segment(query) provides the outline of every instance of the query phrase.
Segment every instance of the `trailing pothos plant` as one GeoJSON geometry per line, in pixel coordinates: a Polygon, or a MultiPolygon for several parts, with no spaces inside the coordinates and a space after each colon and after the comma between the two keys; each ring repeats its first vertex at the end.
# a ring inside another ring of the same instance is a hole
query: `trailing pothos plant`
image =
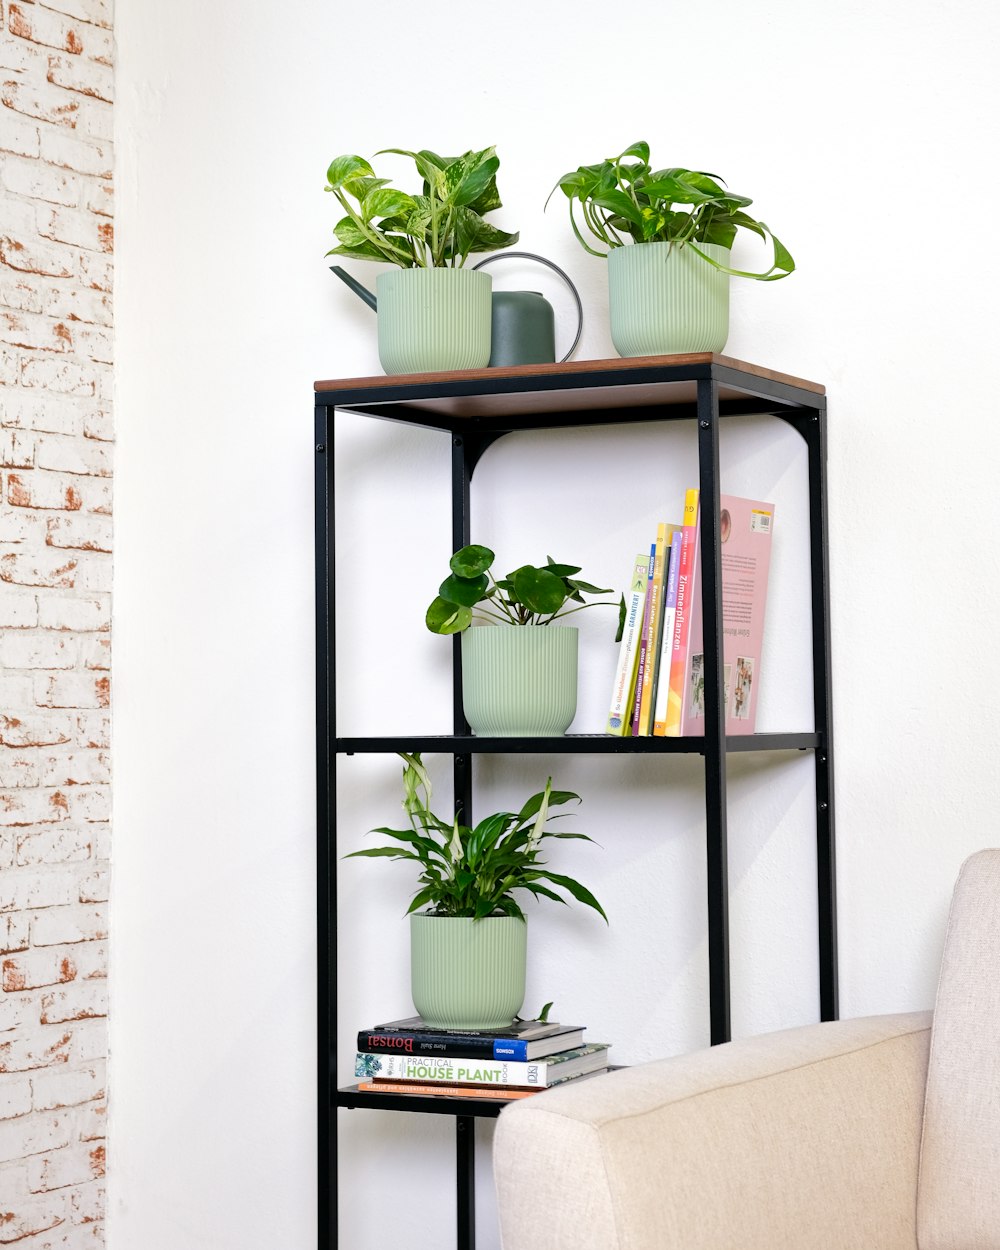
{"type": "Polygon", "coordinates": [[[482,219],[485,213],[502,207],[495,180],[499,162],[493,146],[480,151],[469,151],[458,157],[442,157],[428,150],[416,152],[393,148],[381,150],[377,155],[390,153],[410,157],[423,181],[421,194],[411,195],[388,185],[390,180],[377,176],[370,162],[355,154],[336,157],[328,167],[326,190],[334,195],[346,213],[333,229],[339,243],[326,254],[388,262],[404,268],[462,267],[470,254],[497,250],[515,244],[519,233],[507,233],[482,219]]]}
{"type": "Polygon", "coordinates": [[[649,162],[649,144],[639,140],[617,156],[593,165],[583,166],[562,176],[550,196],[560,187],[569,200],[570,219],[575,235],[585,250],[598,257],[629,243],[666,242],[693,250],[708,263],[729,274],[768,281],[784,278],[796,269],[793,257],[767,226],[744,211],[752,202],[751,198],[729,192],[717,175],[676,167],[654,170],[649,162]],[[729,249],[742,228],[771,243],[773,261],[763,273],[739,270],[720,263],[697,245],[716,244],[729,249]]]}
{"type": "Polygon", "coordinates": [[[548,556],[545,566],[524,565],[496,581],[490,571],[496,554],[485,546],[473,544],[461,549],[450,558],[451,573],[440,585],[438,594],[427,609],[425,620],[428,630],[438,634],[453,634],[465,630],[477,615],[483,620],[512,625],[547,625],[585,607],[617,603],[623,618],[624,600],[586,602],[584,594],[611,594],[611,589],[597,587],[576,577],[580,567],[555,562],[548,556]]]}
{"type": "Polygon", "coordinates": [[[531,796],[518,812],[497,812],[481,820],[473,829],[460,823],[458,815],[445,821],[431,811],[432,783],[419,754],[398,753],[403,761],[404,809],[409,819],[409,829],[378,828],[370,831],[393,839],[393,844],[351,852],[347,857],[382,857],[410,861],[419,866],[418,887],[406,914],[428,906],[432,916],[478,918],[503,915],[525,918],[514,892],[523,890],[538,899],[547,898],[566,904],[561,891],[596,911],[607,921],[605,912],[593,894],[573,878],[551,871],[542,855],[544,841],[551,839],[574,839],[594,842],[588,835],[547,829],[552,808],[580,798],[576,793],[553,790],[548,777],[544,790],[531,796]]]}

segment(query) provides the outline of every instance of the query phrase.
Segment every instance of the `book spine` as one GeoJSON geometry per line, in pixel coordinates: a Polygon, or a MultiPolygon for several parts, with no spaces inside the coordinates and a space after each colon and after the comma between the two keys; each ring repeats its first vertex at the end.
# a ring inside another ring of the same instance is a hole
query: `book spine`
{"type": "Polygon", "coordinates": [[[657,533],[654,575],[650,583],[651,599],[649,615],[649,633],[646,660],[644,668],[638,732],[640,736],[648,736],[652,731],[655,689],[659,665],[660,643],[662,624],[666,566],[669,558],[669,547],[672,527],[664,523],[659,523],[657,533]]]}
{"type": "Polygon", "coordinates": [[[694,592],[697,533],[698,489],[688,489],[685,498],[682,543],[672,649],[665,729],[666,736],[680,736],[684,681],[687,661],[690,603],[694,592]]]}
{"type": "Polygon", "coordinates": [[[446,1082],[484,1086],[546,1086],[548,1066],[539,1062],[495,1061],[487,1058],[477,1059],[450,1058],[446,1056],[375,1054],[359,1052],[356,1057],[355,1077],[369,1079],[390,1079],[433,1083],[446,1082]]]}
{"type": "Polygon", "coordinates": [[[670,542],[668,567],[664,591],[663,614],[654,700],[653,729],[654,736],[665,736],[666,728],[667,703],[676,611],[677,589],[682,541],[682,528],[674,525],[670,542]]]}
{"type": "Polygon", "coordinates": [[[628,715],[631,707],[638,645],[648,578],[648,555],[641,555],[636,557],[628,591],[626,595],[626,616],[612,692],[611,703],[607,725],[607,732],[612,735],[625,736],[628,715]]]}
{"type": "Polygon", "coordinates": [[[650,548],[646,594],[643,612],[643,620],[638,653],[634,694],[630,724],[632,736],[639,736],[642,697],[646,672],[652,602],[656,560],[656,545],[654,542],[650,548]]]}
{"type": "Polygon", "coordinates": [[[393,1033],[378,1033],[361,1031],[357,1037],[357,1048],[359,1052],[410,1054],[452,1057],[458,1058],[511,1059],[522,1061],[527,1060],[527,1042],[519,1039],[499,1039],[486,1036],[459,1039],[439,1034],[393,1033]]]}
{"type": "Polygon", "coordinates": [[[437,1096],[453,1096],[479,1098],[508,1099],[524,1098],[543,1091],[539,1088],[534,1089],[522,1088],[490,1088],[474,1086],[436,1084],[423,1084],[416,1082],[372,1081],[361,1081],[358,1086],[360,1091],[410,1095],[437,1096]]]}
{"type": "Polygon", "coordinates": [[[563,1063],[606,1051],[608,1045],[595,1043],[543,1059],[525,1062],[454,1058],[439,1056],[385,1054],[358,1052],[355,1058],[355,1077],[368,1080],[387,1079],[432,1083],[445,1082],[484,1086],[513,1086],[545,1087],[558,1079],[563,1063]]]}

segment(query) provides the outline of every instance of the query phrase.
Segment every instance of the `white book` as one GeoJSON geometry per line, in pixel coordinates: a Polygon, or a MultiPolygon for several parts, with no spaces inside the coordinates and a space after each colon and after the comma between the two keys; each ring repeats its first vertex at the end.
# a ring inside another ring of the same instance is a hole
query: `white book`
{"type": "Polygon", "coordinates": [[[648,582],[650,557],[648,553],[636,556],[628,590],[626,594],[626,614],[606,731],[611,735],[624,736],[630,722],[633,704],[636,670],[643,623],[644,608],[648,582]]]}
{"type": "Polygon", "coordinates": [[[501,1087],[507,1086],[546,1087],[571,1077],[600,1070],[607,1066],[608,1043],[595,1043],[528,1062],[387,1053],[357,1052],[354,1076],[370,1080],[390,1080],[421,1082],[425,1084],[438,1082],[501,1087]]]}

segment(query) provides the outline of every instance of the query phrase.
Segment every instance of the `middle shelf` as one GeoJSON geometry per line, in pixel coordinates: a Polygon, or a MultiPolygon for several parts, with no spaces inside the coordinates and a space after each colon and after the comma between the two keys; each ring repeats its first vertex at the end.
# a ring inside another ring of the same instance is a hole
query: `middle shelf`
{"type": "MultiPolygon", "coordinates": [[[[336,738],[334,751],[344,755],[394,753],[399,751],[461,755],[484,754],[705,754],[705,739],[701,737],[620,737],[603,734],[572,734],[556,737],[532,737],[526,738],[477,736],[471,735],[410,735],[336,738]]],[[[823,745],[821,733],[813,731],[729,736],[725,740],[727,753],[818,749],[823,745]]]]}

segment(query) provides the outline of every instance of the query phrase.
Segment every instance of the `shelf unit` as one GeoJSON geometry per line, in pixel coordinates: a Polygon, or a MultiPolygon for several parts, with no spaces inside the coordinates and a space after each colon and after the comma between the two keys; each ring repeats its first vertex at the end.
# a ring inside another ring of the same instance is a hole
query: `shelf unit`
{"type": "Polygon", "coordinates": [[[726,754],[751,751],[813,751],[815,758],[815,789],[820,1019],[836,1019],[838,1002],[826,477],[826,404],[824,387],[713,353],[316,382],[315,390],[317,674],[317,799],[319,1248],[329,1250],[337,1244],[336,1109],[369,1107],[456,1117],[458,1248],[473,1250],[475,1239],[474,1193],[474,1119],[499,1115],[502,1100],[396,1096],[336,1087],[336,762],[339,754],[435,752],[453,755],[455,795],[467,822],[472,822],[471,757],[492,753],[660,754],[695,753],[704,756],[710,1025],[713,1045],[730,1038],[726,754]],[[706,732],[703,738],[622,738],[598,735],[511,739],[473,737],[463,717],[459,639],[454,639],[452,736],[337,737],[334,719],[334,515],[332,437],[337,409],[441,431],[448,439],[452,480],[452,550],[470,542],[470,482],[477,463],[491,443],[514,431],[677,420],[695,423],[698,443],[705,667],[706,732]],[[806,442],[808,459],[814,725],[811,732],[726,737],[722,712],[721,569],[719,533],[719,429],[724,419],[751,414],[769,414],[790,424],[806,442]]]}

